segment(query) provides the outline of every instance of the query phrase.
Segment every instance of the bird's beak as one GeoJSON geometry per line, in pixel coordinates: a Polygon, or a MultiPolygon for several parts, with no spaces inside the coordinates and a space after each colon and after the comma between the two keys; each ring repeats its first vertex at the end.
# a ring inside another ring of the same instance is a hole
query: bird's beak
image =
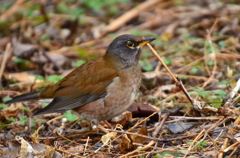
{"type": "Polygon", "coordinates": [[[148,43],[156,39],[157,38],[152,37],[148,37],[144,38],[143,36],[143,39],[141,43],[140,42],[138,46],[141,46],[139,47],[143,46],[148,43]]]}

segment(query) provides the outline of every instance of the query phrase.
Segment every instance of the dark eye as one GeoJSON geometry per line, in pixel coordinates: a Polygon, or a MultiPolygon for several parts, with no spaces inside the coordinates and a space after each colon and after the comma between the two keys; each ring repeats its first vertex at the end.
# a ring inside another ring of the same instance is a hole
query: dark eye
{"type": "Polygon", "coordinates": [[[134,42],[130,41],[128,41],[127,44],[128,47],[134,47],[134,42]]]}

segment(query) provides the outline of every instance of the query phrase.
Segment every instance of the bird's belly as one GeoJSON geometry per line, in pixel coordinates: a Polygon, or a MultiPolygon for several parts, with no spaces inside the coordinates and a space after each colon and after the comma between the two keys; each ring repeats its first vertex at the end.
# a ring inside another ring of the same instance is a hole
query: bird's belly
{"type": "Polygon", "coordinates": [[[94,123],[98,123],[100,121],[104,120],[108,120],[114,117],[119,115],[123,112],[133,103],[137,93],[139,87],[140,81],[137,81],[133,80],[127,84],[122,84],[119,79],[119,77],[118,77],[114,79],[113,83],[108,86],[107,90],[107,94],[105,98],[101,98],[95,101],[74,109],[81,117],[88,120],[92,120],[94,123]],[[135,82],[139,83],[137,84],[133,83],[135,82]]]}

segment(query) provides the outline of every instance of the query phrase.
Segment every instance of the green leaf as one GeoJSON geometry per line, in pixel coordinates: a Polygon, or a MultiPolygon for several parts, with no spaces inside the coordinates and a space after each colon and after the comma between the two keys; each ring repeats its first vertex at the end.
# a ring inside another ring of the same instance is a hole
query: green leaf
{"type": "Polygon", "coordinates": [[[63,77],[64,79],[64,76],[58,75],[51,75],[47,77],[47,81],[54,83],[54,84],[61,80],[63,77]]]}
{"type": "Polygon", "coordinates": [[[167,151],[165,152],[161,152],[155,155],[154,158],[160,158],[171,157],[175,156],[173,157],[180,157],[181,155],[179,151],[168,151],[170,152],[167,151]]]}
{"type": "Polygon", "coordinates": [[[45,123],[46,121],[46,119],[37,119],[34,121],[41,123],[45,123]]]}
{"type": "Polygon", "coordinates": [[[206,147],[207,143],[205,140],[203,141],[198,145],[197,144],[196,148],[204,149],[206,147]]]}
{"type": "Polygon", "coordinates": [[[6,127],[12,124],[0,124],[0,130],[2,130],[2,128],[6,127]]]}
{"type": "Polygon", "coordinates": [[[142,60],[140,60],[139,63],[143,70],[146,71],[152,71],[153,69],[153,67],[151,63],[146,59],[142,60]]]}
{"type": "Polygon", "coordinates": [[[50,39],[50,36],[46,34],[42,34],[39,38],[40,41],[44,41],[50,39]]]}
{"type": "Polygon", "coordinates": [[[19,116],[20,121],[19,119],[20,123],[20,124],[25,125],[23,124],[27,124],[28,120],[28,117],[24,116],[19,116]]]}
{"type": "Polygon", "coordinates": [[[64,118],[68,118],[66,119],[71,122],[75,120],[76,120],[77,116],[78,115],[72,114],[72,112],[73,111],[69,110],[65,112],[63,116],[64,118]]]}
{"type": "Polygon", "coordinates": [[[6,118],[6,120],[13,122],[16,122],[16,119],[13,117],[8,117],[10,118],[6,118]]]}
{"type": "Polygon", "coordinates": [[[42,103],[42,106],[45,107],[49,105],[49,103],[42,103]]]}
{"type": "Polygon", "coordinates": [[[19,109],[21,109],[23,111],[30,111],[28,107],[19,107],[19,109]]]}
{"type": "Polygon", "coordinates": [[[218,96],[219,97],[224,98],[222,97],[226,96],[227,93],[225,91],[221,90],[217,91],[213,91],[212,93],[218,96]]]}
{"type": "Polygon", "coordinates": [[[188,141],[187,144],[191,145],[192,143],[192,141],[188,141]]]}
{"type": "Polygon", "coordinates": [[[35,77],[36,79],[40,80],[44,80],[45,78],[43,76],[34,74],[30,74],[30,75],[35,77]]]}
{"type": "Polygon", "coordinates": [[[208,61],[207,64],[209,66],[214,66],[214,61],[208,61]]]}
{"type": "Polygon", "coordinates": [[[217,108],[221,107],[222,105],[222,99],[215,99],[215,100],[211,102],[211,106],[217,108]]]}
{"type": "Polygon", "coordinates": [[[199,70],[198,68],[194,67],[190,70],[191,75],[192,74],[196,74],[199,70]]]}
{"type": "Polygon", "coordinates": [[[14,63],[19,64],[24,64],[29,63],[29,61],[24,59],[19,58],[15,58],[14,61],[14,63]]]}
{"type": "Polygon", "coordinates": [[[219,41],[218,44],[220,47],[225,48],[226,46],[226,45],[225,41],[219,41]]]}
{"type": "Polygon", "coordinates": [[[71,10],[70,9],[70,14],[73,15],[78,16],[84,13],[84,10],[79,8],[71,10]]]}
{"type": "MultiPolygon", "coordinates": [[[[143,36],[152,37],[156,37],[157,39],[158,35],[150,31],[146,30],[131,29],[130,32],[132,34],[138,36],[143,36]]],[[[151,42],[152,43],[155,41],[151,42]]]]}
{"type": "Polygon", "coordinates": [[[185,76],[179,76],[177,77],[181,80],[187,80],[189,78],[185,76]]]}
{"type": "Polygon", "coordinates": [[[78,60],[75,65],[77,67],[81,66],[82,65],[87,61],[84,60],[78,60]]]}
{"type": "Polygon", "coordinates": [[[62,4],[58,4],[56,8],[58,11],[64,13],[68,13],[70,9],[67,5],[62,4]]]}
{"type": "Polygon", "coordinates": [[[13,99],[9,97],[4,97],[3,100],[3,102],[7,102],[8,101],[13,99]]]}
{"type": "Polygon", "coordinates": [[[209,54],[213,53],[213,50],[216,54],[217,53],[220,51],[217,44],[213,43],[206,42],[206,53],[209,54]]]}
{"type": "Polygon", "coordinates": [[[166,58],[163,60],[166,65],[170,65],[172,61],[169,59],[166,58]]]}
{"type": "Polygon", "coordinates": [[[230,83],[229,81],[222,81],[218,84],[221,85],[228,85],[229,87],[230,83]]]}
{"type": "Polygon", "coordinates": [[[192,90],[198,93],[198,95],[199,95],[204,98],[207,98],[205,97],[209,96],[209,92],[207,92],[202,88],[199,87],[192,90]]]}
{"type": "Polygon", "coordinates": [[[0,103],[0,109],[4,109],[9,107],[8,106],[2,103],[0,103]]]}

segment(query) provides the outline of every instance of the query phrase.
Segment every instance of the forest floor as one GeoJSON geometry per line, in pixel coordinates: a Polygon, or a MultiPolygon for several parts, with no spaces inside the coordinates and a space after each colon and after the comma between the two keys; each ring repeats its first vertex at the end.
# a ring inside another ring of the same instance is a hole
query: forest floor
{"type": "Polygon", "coordinates": [[[118,0],[114,1],[108,0],[99,1],[89,0],[46,0],[38,1],[12,0],[8,1],[0,1],[0,140],[0,157],[47,157],[93,157],[97,158],[124,157],[148,157],[161,158],[166,157],[235,158],[240,157],[240,93],[240,45],[239,41],[240,25],[240,2],[236,0],[226,1],[203,0],[199,1],[193,0],[118,0]],[[4,103],[17,95],[43,89],[57,82],[75,68],[91,59],[104,54],[106,49],[113,39],[122,34],[130,34],[147,37],[157,37],[151,44],[172,73],[172,76],[147,46],[143,48],[139,63],[143,73],[143,80],[135,102],[128,110],[118,117],[100,124],[108,130],[107,134],[97,128],[92,130],[90,121],[80,119],[70,111],[37,116],[32,117],[32,114],[47,103],[32,101],[8,105],[4,103]]]}

